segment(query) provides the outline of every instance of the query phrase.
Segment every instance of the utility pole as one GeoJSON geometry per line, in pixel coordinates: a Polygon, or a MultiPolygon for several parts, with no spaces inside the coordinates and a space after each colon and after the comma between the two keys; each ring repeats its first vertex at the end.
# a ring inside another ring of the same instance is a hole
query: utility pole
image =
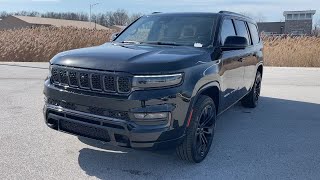
{"type": "Polygon", "coordinates": [[[91,23],[92,11],[92,7],[97,5],[101,3],[96,3],[94,4],[90,4],[90,11],[89,18],[90,26],[91,28],[91,23]]]}

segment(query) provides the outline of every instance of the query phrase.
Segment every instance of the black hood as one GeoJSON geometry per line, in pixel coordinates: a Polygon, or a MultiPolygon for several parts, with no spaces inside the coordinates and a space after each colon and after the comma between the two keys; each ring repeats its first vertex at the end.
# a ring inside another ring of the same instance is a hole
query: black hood
{"type": "Polygon", "coordinates": [[[109,43],[100,46],[80,49],[63,52],[55,56],[50,62],[51,64],[83,68],[122,72],[126,72],[134,74],[153,73],[172,72],[192,66],[199,61],[206,61],[210,59],[210,55],[205,49],[199,48],[180,46],[163,46],[133,45],[113,44],[109,43]]]}

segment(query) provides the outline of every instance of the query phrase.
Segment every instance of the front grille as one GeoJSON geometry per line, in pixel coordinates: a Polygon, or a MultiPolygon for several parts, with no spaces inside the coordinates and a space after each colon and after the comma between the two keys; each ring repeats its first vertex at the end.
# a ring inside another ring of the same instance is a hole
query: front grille
{"type": "Polygon", "coordinates": [[[97,128],[92,126],[85,125],[80,123],[76,123],[69,121],[61,119],[60,122],[60,130],[74,134],[79,135],[86,137],[95,139],[107,142],[111,141],[110,140],[110,138],[108,134],[107,130],[101,128],[97,128]]]}
{"type": "Polygon", "coordinates": [[[130,94],[132,86],[131,85],[131,76],[124,76],[122,72],[122,74],[112,73],[97,71],[88,70],[75,68],[71,68],[56,66],[52,66],[52,75],[51,80],[54,84],[63,86],[67,88],[68,87],[82,89],[87,90],[98,91],[110,94],[130,94]]]}

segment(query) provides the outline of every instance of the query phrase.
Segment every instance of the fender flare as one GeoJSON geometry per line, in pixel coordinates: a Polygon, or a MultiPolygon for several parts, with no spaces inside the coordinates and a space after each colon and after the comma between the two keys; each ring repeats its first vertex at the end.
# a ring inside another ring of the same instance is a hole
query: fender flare
{"type": "Polygon", "coordinates": [[[221,94],[220,91],[221,93],[220,83],[217,81],[213,81],[211,82],[210,82],[206,84],[205,84],[198,89],[198,90],[193,93],[191,100],[190,109],[192,109],[197,100],[202,92],[203,92],[209,88],[215,87],[218,88],[219,92],[219,103],[221,98],[221,94]]]}
{"type": "Polygon", "coordinates": [[[199,97],[201,93],[209,88],[216,87],[218,88],[219,92],[219,102],[218,106],[220,106],[221,91],[220,87],[220,83],[217,81],[213,81],[208,83],[202,86],[196,91],[194,91],[191,100],[190,105],[188,111],[187,120],[185,122],[185,127],[189,127],[188,126],[192,117],[193,112],[193,108],[199,97]]]}

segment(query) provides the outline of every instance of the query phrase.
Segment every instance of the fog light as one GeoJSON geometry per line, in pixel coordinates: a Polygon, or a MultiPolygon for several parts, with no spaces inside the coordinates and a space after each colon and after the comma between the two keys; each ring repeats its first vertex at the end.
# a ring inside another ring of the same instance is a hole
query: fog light
{"type": "Polygon", "coordinates": [[[167,119],[168,117],[168,112],[162,112],[158,113],[136,113],[134,114],[135,118],[140,119],[167,119]]]}

